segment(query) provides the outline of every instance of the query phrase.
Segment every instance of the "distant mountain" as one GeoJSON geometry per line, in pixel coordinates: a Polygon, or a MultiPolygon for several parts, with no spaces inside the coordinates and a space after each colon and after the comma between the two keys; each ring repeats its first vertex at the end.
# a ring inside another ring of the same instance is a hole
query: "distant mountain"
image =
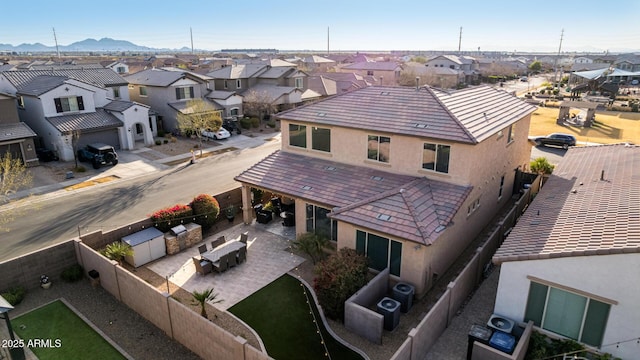
{"type": "MultiPolygon", "coordinates": [[[[125,40],[117,40],[109,38],[104,38],[97,40],[90,38],[67,45],[60,45],[58,49],[62,52],[94,52],[135,51],[152,51],[156,52],[173,51],[192,51],[187,46],[180,49],[169,49],[165,48],[161,49],[137,45],[125,40]]],[[[40,43],[30,44],[23,43],[17,46],[9,44],[0,44],[0,51],[14,51],[19,53],[26,52],[56,52],[56,46],[47,46],[40,43]]]]}

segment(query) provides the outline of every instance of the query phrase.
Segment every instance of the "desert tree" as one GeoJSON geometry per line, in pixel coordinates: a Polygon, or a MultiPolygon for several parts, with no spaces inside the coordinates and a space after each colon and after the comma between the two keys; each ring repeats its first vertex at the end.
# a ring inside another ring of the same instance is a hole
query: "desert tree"
{"type": "MultiPolygon", "coordinates": [[[[11,200],[10,195],[22,189],[28,188],[31,184],[33,179],[31,173],[24,164],[22,160],[13,156],[8,150],[5,154],[0,154],[0,205],[7,205],[11,200]]],[[[3,206],[7,209],[0,209],[0,231],[9,231],[7,224],[11,222],[15,217],[18,211],[16,206],[3,206]]]]}
{"type": "Polygon", "coordinates": [[[187,101],[187,107],[178,113],[177,119],[179,129],[184,133],[192,133],[198,138],[199,142],[200,156],[202,156],[202,131],[206,130],[216,132],[221,128],[222,122],[221,111],[216,109],[211,103],[203,99],[194,99],[187,101]]]}
{"type": "Polygon", "coordinates": [[[273,102],[274,99],[265,91],[250,90],[244,95],[243,106],[244,112],[252,116],[257,116],[261,122],[265,115],[270,115],[275,112],[277,109],[273,102]]]}
{"type": "Polygon", "coordinates": [[[204,318],[208,318],[205,306],[206,302],[210,302],[213,304],[219,303],[223,301],[222,299],[217,299],[218,293],[213,293],[214,289],[212,288],[201,291],[194,290],[192,293],[192,297],[200,307],[201,314],[204,318]]]}
{"type": "Polygon", "coordinates": [[[78,152],[79,142],[81,135],[81,130],[72,130],[70,134],[71,138],[73,153],[75,163],[75,167],[77,170],[78,166],[78,152]]]}

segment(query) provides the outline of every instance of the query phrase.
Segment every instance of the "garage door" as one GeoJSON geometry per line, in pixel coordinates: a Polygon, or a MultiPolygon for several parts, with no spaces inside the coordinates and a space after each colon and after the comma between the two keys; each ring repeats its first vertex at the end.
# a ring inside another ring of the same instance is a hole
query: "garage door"
{"type": "Polygon", "coordinates": [[[120,149],[120,145],[119,140],[118,133],[117,129],[109,129],[100,131],[92,132],[82,132],[78,143],[79,147],[77,148],[81,148],[88,144],[95,143],[102,143],[113,146],[116,150],[120,149]]]}

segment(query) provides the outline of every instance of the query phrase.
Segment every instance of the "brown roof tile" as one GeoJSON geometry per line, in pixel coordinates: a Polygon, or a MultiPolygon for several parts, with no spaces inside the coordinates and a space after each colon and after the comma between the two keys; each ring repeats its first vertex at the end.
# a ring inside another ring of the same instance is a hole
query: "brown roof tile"
{"type": "Polygon", "coordinates": [[[494,263],[519,260],[626,253],[640,252],[640,147],[631,145],[607,145],[603,146],[573,148],[567,152],[563,159],[528,209],[518,222],[493,258],[494,263]]]}

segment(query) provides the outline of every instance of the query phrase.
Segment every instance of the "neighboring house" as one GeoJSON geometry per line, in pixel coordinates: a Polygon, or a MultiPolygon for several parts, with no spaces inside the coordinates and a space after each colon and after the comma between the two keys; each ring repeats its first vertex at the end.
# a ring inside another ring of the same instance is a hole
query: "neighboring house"
{"type": "Polygon", "coordinates": [[[0,157],[3,157],[7,152],[11,154],[13,158],[20,159],[27,166],[39,165],[34,142],[37,135],[27,124],[20,122],[16,105],[16,97],[8,94],[0,93],[0,157]]]}
{"type": "Polygon", "coordinates": [[[640,329],[640,287],[637,282],[640,275],[640,178],[640,146],[618,144],[590,147],[578,147],[569,149],[544,186],[493,257],[493,262],[501,266],[495,305],[495,312],[517,321],[533,321],[537,327],[578,341],[623,359],[637,359],[640,349],[637,340],[640,329]]]}
{"type": "Polygon", "coordinates": [[[376,84],[369,81],[364,77],[360,75],[353,73],[331,72],[327,72],[325,73],[315,73],[314,76],[322,76],[328,79],[332,80],[336,82],[336,91],[338,95],[347,92],[366,87],[376,84]]]}
{"type": "MultiPolygon", "coordinates": [[[[459,82],[466,84],[474,84],[478,82],[479,74],[479,63],[475,58],[468,56],[446,55],[441,55],[430,59],[425,63],[425,67],[429,70],[433,70],[435,75],[438,77],[447,75],[443,70],[446,68],[450,70],[454,70],[457,76],[459,82]]],[[[447,79],[452,79],[453,72],[449,71],[448,74],[450,77],[447,79]]]]}
{"type": "MultiPolygon", "coordinates": [[[[233,91],[245,97],[245,102],[249,96],[250,99],[252,93],[256,93],[259,97],[267,99],[280,110],[290,108],[302,102],[302,98],[308,87],[308,75],[304,72],[299,70],[294,66],[274,66],[262,64],[245,64],[241,65],[232,65],[209,73],[206,75],[212,78],[216,90],[233,91]]],[[[275,59],[270,62],[272,63],[285,61],[275,59]]]]}
{"type": "Polygon", "coordinates": [[[90,143],[99,142],[111,145],[118,149],[133,149],[137,139],[143,140],[145,145],[152,145],[155,132],[155,116],[149,113],[149,107],[130,102],[126,81],[112,70],[103,68],[79,69],[75,68],[50,71],[37,70],[25,71],[12,71],[0,73],[0,86],[2,90],[16,95],[18,99],[18,110],[21,120],[28,124],[40,137],[40,145],[55,151],[62,161],[74,160],[73,134],[80,134],[77,147],[90,143]],[[142,130],[143,134],[136,136],[135,129],[142,130]],[[133,111],[126,112],[127,108],[133,111]]]}
{"type": "Polygon", "coordinates": [[[389,61],[382,61],[380,62],[358,62],[338,67],[336,71],[344,73],[352,73],[360,75],[364,77],[365,76],[375,77],[378,81],[377,85],[389,85],[393,86],[398,84],[398,81],[402,68],[397,62],[389,61]]]}
{"type": "Polygon", "coordinates": [[[206,98],[218,105],[217,108],[222,109],[222,115],[223,119],[235,119],[243,117],[243,97],[234,91],[213,90],[206,95],[206,98]]]}
{"type": "Polygon", "coordinates": [[[590,64],[594,63],[593,59],[592,59],[588,57],[581,56],[573,58],[573,62],[575,64],[590,64]]]}
{"type": "Polygon", "coordinates": [[[129,66],[126,64],[122,62],[118,61],[103,61],[99,63],[104,66],[104,67],[112,70],[117,73],[121,75],[124,75],[129,73],[129,66]]]}
{"type": "MultiPolygon", "coordinates": [[[[129,96],[135,101],[149,106],[157,115],[157,129],[167,132],[171,132],[178,129],[178,113],[185,111],[186,103],[193,99],[205,99],[211,91],[210,77],[175,68],[156,68],[144,70],[124,77],[129,83],[129,96]]],[[[212,103],[218,110],[222,110],[222,106],[216,106],[212,103]]]]}
{"type": "Polygon", "coordinates": [[[278,114],[282,131],[282,148],[236,177],[243,187],[244,221],[251,222],[250,188],[254,187],[294,200],[296,233],[317,232],[329,237],[338,248],[354,248],[368,256],[373,269],[381,270],[389,266],[392,277],[415,284],[418,295],[423,295],[438,277],[443,274],[480,231],[511,198],[516,171],[529,163],[530,146],[527,142],[530,117],[535,108],[502,91],[483,86],[449,93],[428,88],[390,87],[366,87],[278,114]]]}
{"type": "Polygon", "coordinates": [[[625,55],[621,56],[613,62],[614,67],[618,69],[633,72],[640,72],[640,55],[625,55]]]}
{"type": "Polygon", "coordinates": [[[332,68],[337,64],[334,60],[329,59],[315,55],[305,57],[302,61],[304,67],[309,70],[313,72],[318,71],[326,71],[331,68],[332,68]]]}
{"type": "Polygon", "coordinates": [[[315,91],[317,93],[322,97],[332,96],[337,94],[337,82],[334,80],[329,78],[322,75],[313,75],[308,77],[309,90],[315,91]]]}

